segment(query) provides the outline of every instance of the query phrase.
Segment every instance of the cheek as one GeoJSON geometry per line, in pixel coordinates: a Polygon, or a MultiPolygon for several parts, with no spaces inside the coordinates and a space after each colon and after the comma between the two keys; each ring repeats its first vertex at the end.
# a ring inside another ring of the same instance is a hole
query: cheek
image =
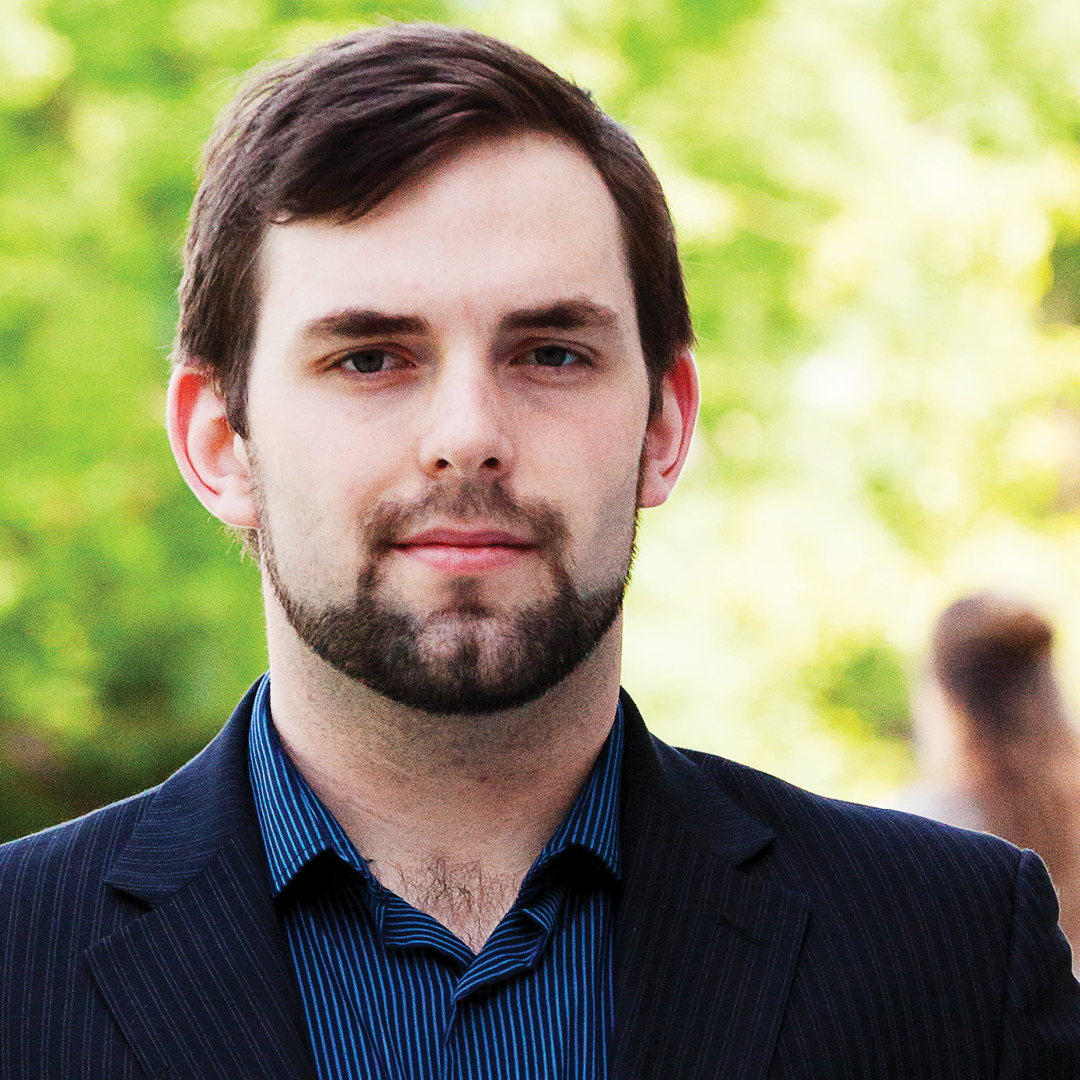
{"type": "Polygon", "coordinates": [[[364,494],[349,487],[350,470],[322,445],[314,446],[301,439],[290,439],[284,430],[271,446],[261,446],[256,457],[261,519],[272,545],[279,572],[299,588],[315,586],[344,592],[352,588],[357,570],[358,509],[364,494]]]}
{"type": "Polygon", "coordinates": [[[622,572],[633,535],[642,445],[626,442],[625,427],[621,433],[610,432],[610,439],[590,440],[589,451],[579,459],[574,483],[568,489],[564,503],[571,534],[571,555],[579,582],[587,587],[609,584],[613,574],[622,572]],[[621,453],[612,454],[614,446],[621,446],[621,453]]]}
{"type": "Polygon", "coordinates": [[[304,407],[300,401],[294,411],[278,413],[273,426],[265,426],[270,437],[260,441],[259,458],[266,476],[271,507],[286,517],[301,517],[336,528],[362,518],[378,499],[378,494],[396,472],[393,457],[400,442],[400,427],[381,430],[376,425],[351,422],[350,415],[338,416],[332,408],[304,407]]]}

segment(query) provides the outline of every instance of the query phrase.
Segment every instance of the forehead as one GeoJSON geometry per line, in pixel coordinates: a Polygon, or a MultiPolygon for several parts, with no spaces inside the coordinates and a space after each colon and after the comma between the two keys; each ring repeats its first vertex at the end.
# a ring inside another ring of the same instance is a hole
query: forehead
{"type": "Polygon", "coordinates": [[[264,296],[259,335],[288,333],[290,317],[313,317],[353,306],[392,311],[420,310],[431,317],[504,314],[507,309],[575,298],[588,299],[632,317],[635,307],[617,206],[597,170],[581,151],[552,136],[533,134],[482,138],[465,145],[430,171],[404,185],[367,214],[348,224],[322,219],[270,226],[260,256],[264,296]]]}

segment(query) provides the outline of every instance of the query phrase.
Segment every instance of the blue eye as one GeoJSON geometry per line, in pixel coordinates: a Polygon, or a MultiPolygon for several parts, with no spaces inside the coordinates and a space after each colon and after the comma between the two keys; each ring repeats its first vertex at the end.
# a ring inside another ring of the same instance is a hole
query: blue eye
{"type": "Polygon", "coordinates": [[[556,368],[570,366],[580,361],[579,355],[565,348],[555,345],[547,345],[531,350],[530,355],[537,365],[556,368]]]}
{"type": "Polygon", "coordinates": [[[379,372],[387,366],[391,358],[389,353],[382,349],[364,349],[351,352],[342,360],[342,368],[365,374],[379,372]]]}

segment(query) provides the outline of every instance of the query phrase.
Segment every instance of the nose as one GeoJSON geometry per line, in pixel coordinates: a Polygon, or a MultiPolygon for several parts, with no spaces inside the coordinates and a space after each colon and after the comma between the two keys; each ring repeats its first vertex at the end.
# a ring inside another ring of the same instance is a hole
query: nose
{"type": "Polygon", "coordinates": [[[460,356],[446,360],[432,386],[421,448],[421,466],[429,476],[449,479],[502,478],[510,469],[512,444],[507,425],[507,404],[496,373],[487,362],[476,356],[460,356]]]}

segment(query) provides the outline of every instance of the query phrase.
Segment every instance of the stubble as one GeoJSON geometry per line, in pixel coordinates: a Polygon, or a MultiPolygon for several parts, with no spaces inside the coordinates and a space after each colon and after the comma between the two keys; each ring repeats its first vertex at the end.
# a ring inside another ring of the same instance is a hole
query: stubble
{"type": "Polygon", "coordinates": [[[361,532],[366,558],[358,574],[354,595],[346,603],[326,604],[295,589],[285,577],[275,551],[260,472],[256,466],[251,474],[262,527],[259,538],[260,557],[277,600],[298,637],[330,666],[393,701],[432,715],[478,715],[518,708],[545,695],[591,655],[620,612],[635,550],[636,520],[619,573],[606,585],[585,595],[575,587],[566,564],[567,528],[563,514],[543,503],[517,503],[498,480],[434,488],[416,503],[380,505],[364,523],[361,532]],[[514,611],[499,611],[483,603],[479,579],[465,575],[450,581],[449,599],[436,610],[422,615],[405,609],[390,598],[384,570],[396,544],[425,522],[438,517],[459,522],[480,521],[529,536],[552,582],[549,597],[514,611]]]}

